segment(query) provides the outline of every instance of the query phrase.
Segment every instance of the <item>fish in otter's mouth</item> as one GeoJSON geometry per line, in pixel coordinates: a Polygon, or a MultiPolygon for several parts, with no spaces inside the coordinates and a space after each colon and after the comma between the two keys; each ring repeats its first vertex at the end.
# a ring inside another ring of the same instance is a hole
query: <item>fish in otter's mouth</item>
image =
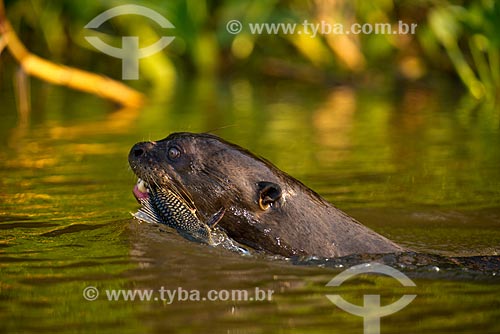
{"type": "Polygon", "coordinates": [[[196,215],[196,210],[191,203],[187,203],[182,197],[169,188],[152,188],[143,180],[139,178],[133,190],[134,195],[141,205],[141,207],[134,217],[140,220],[151,223],[160,223],[175,228],[179,231],[199,241],[213,244],[211,237],[211,228],[217,224],[224,214],[224,209],[218,210],[207,223],[203,223],[196,215]]]}
{"type": "Polygon", "coordinates": [[[207,222],[203,222],[197,215],[197,211],[192,201],[187,193],[180,194],[178,190],[172,185],[172,189],[163,187],[151,186],[139,177],[137,182],[133,189],[134,196],[141,205],[140,209],[133,215],[134,218],[149,223],[166,225],[175,229],[185,238],[214,246],[221,246],[227,249],[244,253],[249,252],[231,240],[224,231],[216,226],[224,215],[226,209],[222,208],[212,215],[207,222]]]}

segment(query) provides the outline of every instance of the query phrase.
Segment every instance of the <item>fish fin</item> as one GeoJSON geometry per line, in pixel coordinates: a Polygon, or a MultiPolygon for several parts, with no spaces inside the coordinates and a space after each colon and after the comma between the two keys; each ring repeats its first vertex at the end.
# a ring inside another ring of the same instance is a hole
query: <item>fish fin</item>
{"type": "Polygon", "coordinates": [[[147,223],[160,224],[161,220],[153,208],[151,203],[149,199],[147,200],[141,200],[141,208],[134,214],[132,214],[133,217],[141,221],[143,221],[147,223]]]}
{"type": "Polygon", "coordinates": [[[207,225],[211,228],[215,227],[216,224],[220,222],[220,221],[223,217],[226,211],[224,207],[220,208],[215,214],[210,217],[210,219],[206,222],[206,226],[207,225]]]}

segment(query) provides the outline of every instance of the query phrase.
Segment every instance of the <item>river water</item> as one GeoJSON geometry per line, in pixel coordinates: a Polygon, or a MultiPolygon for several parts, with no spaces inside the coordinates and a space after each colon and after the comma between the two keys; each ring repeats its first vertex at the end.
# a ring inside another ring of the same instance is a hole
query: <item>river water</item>
{"type": "Polygon", "coordinates": [[[338,294],[352,304],[363,305],[364,294],[379,294],[383,305],[391,304],[407,293],[417,296],[405,309],[380,319],[380,333],[500,333],[500,274],[495,271],[467,273],[430,266],[425,273],[405,272],[417,286],[405,288],[397,280],[381,275],[361,275],[335,287],[325,285],[348,265],[327,266],[327,261],[305,260],[296,265],[290,260],[261,255],[245,256],[189,242],[172,231],[132,220],[130,213],[138,208],[131,192],[136,180],[127,163],[128,150],[136,141],[160,139],[175,131],[210,131],[263,156],[372,229],[417,252],[451,256],[498,255],[500,251],[500,114],[497,108],[474,106],[455,89],[437,89],[433,87],[409,87],[390,92],[342,87],[320,90],[281,82],[253,83],[242,78],[226,82],[197,82],[178,88],[170,101],[151,103],[140,110],[119,110],[97,98],[34,82],[32,93],[33,110],[25,122],[16,113],[14,94],[8,85],[1,88],[0,165],[0,332],[11,333],[45,332],[54,333],[102,332],[146,333],[363,333],[363,319],[336,307],[325,295],[338,294]],[[110,293],[122,290],[151,291],[150,301],[109,300],[110,293]],[[246,291],[253,300],[219,300],[207,300],[210,291],[246,291]]]}

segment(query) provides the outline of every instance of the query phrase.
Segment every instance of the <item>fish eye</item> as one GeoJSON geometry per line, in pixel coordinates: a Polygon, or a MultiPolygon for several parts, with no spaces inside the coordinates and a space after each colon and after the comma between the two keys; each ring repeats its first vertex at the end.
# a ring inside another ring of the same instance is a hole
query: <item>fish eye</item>
{"type": "Polygon", "coordinates": [[[175,160],[179,158],[181,154],[181,151],[176,147],[170,147],[168,150],[168,158],[171,160],[175,160]]]}

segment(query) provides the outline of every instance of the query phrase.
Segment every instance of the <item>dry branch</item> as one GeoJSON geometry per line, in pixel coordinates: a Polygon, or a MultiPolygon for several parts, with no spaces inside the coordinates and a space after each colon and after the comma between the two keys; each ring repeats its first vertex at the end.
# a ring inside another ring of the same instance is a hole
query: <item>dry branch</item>
{"type": "Polygon", "coordinates": [[[37,56],[29,52],[17,36],[6,16],[3,1],[4,0],[0,0],[0,39],[5,45],[14,58],[28,75],[35,76],[47,82],[68,87],[103,97],[119,103],[124,106],[129,107],[138,107],[142,105],[145,99],[144,95],[129,87],[121,83],[107,77],[82,70],[53,63],[37,56]]]}

